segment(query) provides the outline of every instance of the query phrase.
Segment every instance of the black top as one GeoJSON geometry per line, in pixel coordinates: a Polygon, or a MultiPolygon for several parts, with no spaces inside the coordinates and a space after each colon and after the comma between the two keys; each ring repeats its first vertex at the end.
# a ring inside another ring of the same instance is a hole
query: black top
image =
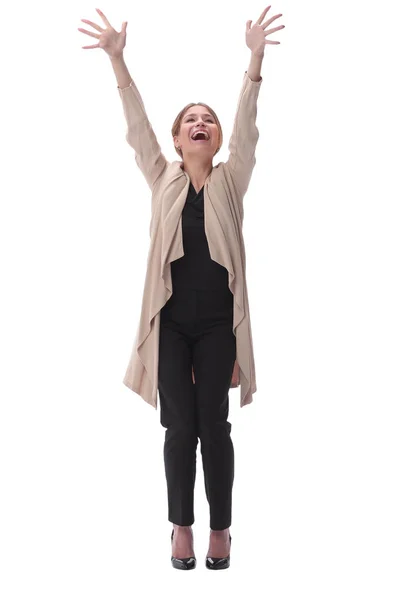
{"type": "Polygon", "coordinates": [[[190,181],[187,198],[182,213],[182,231],[184,251],[184,256],[171,263],[171,273],[173,286],[201,290],[228,289],[228,270],[211,258],[204,227],[204,185],[198,194],[190,181]]]}

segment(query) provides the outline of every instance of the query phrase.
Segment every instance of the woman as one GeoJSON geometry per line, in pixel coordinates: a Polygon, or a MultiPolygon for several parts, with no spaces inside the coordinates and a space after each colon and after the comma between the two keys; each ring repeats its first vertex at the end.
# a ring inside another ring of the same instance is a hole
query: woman
{"type": "Polygon", "coordinates": [[[280,43],[264,39],[285,25],[265,30],[281,13],[263,22],[270,5],[263,12],[255,25],[246,24],[246,43],[251,51],[250,65],[245,73],[229,147],[229,160],[214,167],[211,161],[222,145],[222,130],[216,114],[206,103],[191,103],[184,107],[175,120],[172,130],[174,145],[182,161],[168,162],[161,151],[147,116],[141,97],[123,60],[127,22],[123,23],[121,33],[115,31],[103,13],[97,10],[105,25],[105,29],[90,21],[82,19],[100,33],[78,30],[99,40],[97,44],[83,48],[103,48],[109,56],[115,73],[128,127],[126,138],[135,151],[135,159],[152,192],[151,240],[139,328],[123,383],[157,409],[157,393],[159,393],[161,424],[166,428],[164,454],[168,496],[168,520],[173,523],[171,560],[174,568],[188,570],[197,566],[193,548],[193,501],[196,470],[196,449],[200,438],[206,494],[210,509],[210,537],[206,565],[210,570],[224,569],[230,566],[230,534],[234,455],[228,419],[229,388],[241,383],[241,406],[249,404],[256,389],[256,383],[245,269],[245,252],[242,233],[243,201],[255,163],[254,151],[258,138],[256,101],[262,80],[260,73],[265,45],[280,43]]]}

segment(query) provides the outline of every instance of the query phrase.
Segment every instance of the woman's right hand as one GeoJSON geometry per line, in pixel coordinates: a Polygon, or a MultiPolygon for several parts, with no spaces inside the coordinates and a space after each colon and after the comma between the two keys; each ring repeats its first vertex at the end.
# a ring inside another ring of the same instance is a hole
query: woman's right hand
{"type": "Polygon", "coordinates": [[[122,56],[124,47],[126,42],[126,32],[127,22],[123,22],[121,32],[117,32],[111,25],[105,16],[100,10],[95,8],[106,25],[106,29],[103,29],[98,25],[88,20],[81,19],[81,21],[90,25],[100,33],[94,33],[84,29],[78,28],[79,31],[88,35],[96,38],[99,40],[98,44],[87,46],[82,46],[83,49],[101,48],[108,54],[110,58],[115,58],[122,56]]]}

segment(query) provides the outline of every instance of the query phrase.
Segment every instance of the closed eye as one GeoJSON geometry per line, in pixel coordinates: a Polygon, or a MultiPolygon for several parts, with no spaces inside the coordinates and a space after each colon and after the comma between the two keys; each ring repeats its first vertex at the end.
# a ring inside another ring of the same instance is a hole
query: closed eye
{"type": "MultiPolygon", "coordinates": [[[[190,120],[195,120],[193,118],[189,118],[188,120],[187,118],[187,122],[192,121],[190,120]]],[[[208,119],[206,120],[210,122],[213,123],[213,120],[211,119],[208,119]]]]}

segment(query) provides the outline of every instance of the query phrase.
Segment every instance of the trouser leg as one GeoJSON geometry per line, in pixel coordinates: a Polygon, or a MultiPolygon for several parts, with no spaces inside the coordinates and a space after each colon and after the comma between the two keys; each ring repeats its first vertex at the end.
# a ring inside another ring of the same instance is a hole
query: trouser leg
{"type": "MultiPolygon", "coordinates": [[[[236,338],[232,330],[232,313],[228,303],[227,318],[222,320],[212,319],[209,327],[205,327],[193,346],[193,364],[195,380],[196,407],[198,434],[200,439],[206,495],[210,508],[210,529],[221,530],[230,527],[232,516],[232,492],[234,476],[234,450],[231,438],[231,425],[228,420],[229,408],[229,389],[236,357],[236,338]]],[[[220,315],[221,311],[215,312],[210,308],[212,316],[220,315]]]]}
{"type": "Polygon", "coordinates": [[[194,491],[196,472],[196,453],[198,441],[196,429],[196,419],[194,386],[192,378],[192,353],[189,341],[184,334],[173,327],[161,322],[160,330],[158,387],[160,400],[160,418],[162,426],[166,428],[164,447],[164,459],[168,498],[168,518],[170,522],[183,526],[193,525],[194,520],[194,491]]]}

